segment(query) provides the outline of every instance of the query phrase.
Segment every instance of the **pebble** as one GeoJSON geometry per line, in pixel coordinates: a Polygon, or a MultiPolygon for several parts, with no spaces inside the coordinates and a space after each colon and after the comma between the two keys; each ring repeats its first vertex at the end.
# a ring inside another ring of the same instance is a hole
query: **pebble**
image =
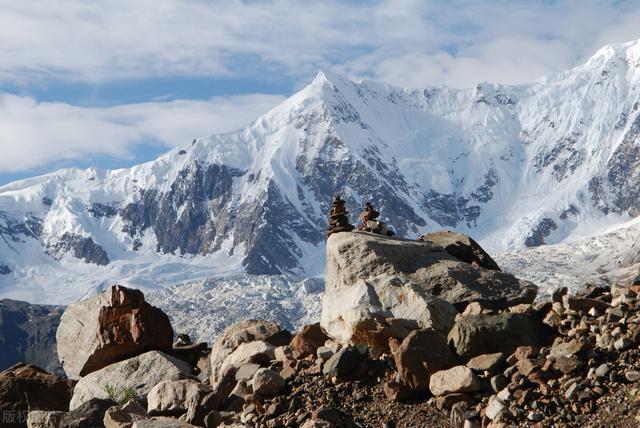
{"type": "Polygon", "coordinates": [[[564,395],[566,399],[572,399],[576,395],[578,387],[578,382],[571,384],[567,390],[566,389],[565,395],[564,395]]]}
{"type": "Polygon", "coordinates": [[[637,371],[633,370],[631,371],[627,371],[625,374],[625,378],[630,382],[636,382],[640,381],[640,371],[637,371]]]}
{"type": "Polygon", "coordinates": [[[500,391],[505,388],[508,384],[508,382],[507,378],[503,375],[495,375],[497,376],[493,376],[490,380],[490,383],[492,388],[496,393],[500,391]]]}
{"type": "Polygon", "coordinates": [[[602,379],[607,378],[611,370],[610,365],[605,363],[603,364],[602,364],[596,369],[595,374],[597,378],[602,379]]]}
{"type": "Polygon", "coordinates": [[[629,349],[633,344],[633,343],[630,339],[626,337],[622,337],[614,342],[614,347],[616,350],[623,351],[629,349]]]}
{"type": "Polygon", "coordinates": [[[533,411],[531,411],[527,416],[527,418],[529,421],[536,422],[542,421],[544,417],[540,413],[533,411]]]}

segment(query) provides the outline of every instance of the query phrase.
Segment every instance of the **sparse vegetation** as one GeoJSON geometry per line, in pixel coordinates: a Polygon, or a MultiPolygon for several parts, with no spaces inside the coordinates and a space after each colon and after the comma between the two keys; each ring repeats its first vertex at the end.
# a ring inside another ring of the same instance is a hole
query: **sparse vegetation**
{"type": "Polygon", "coordinates": [[[138,395],[134,389],[130,387],[125,387],[119,388],[109,384],[105,385],[105,392],[107,393],[108,399],[115,401],[122,405],[130,401],[130,400],[139,399],[138,395]]]}

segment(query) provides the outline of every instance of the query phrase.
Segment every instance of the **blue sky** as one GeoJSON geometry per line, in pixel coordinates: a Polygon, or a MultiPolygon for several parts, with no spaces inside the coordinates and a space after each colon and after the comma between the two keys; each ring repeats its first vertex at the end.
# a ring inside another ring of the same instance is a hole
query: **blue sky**
{"type": "Polygon", "coordinates": [[[0,184],[63,167],[124,167],[153,158],[172,147],[186,144],[196,137],[236,129],[247,124],[311,81],[320,68],[355,78],[380,80],[403,86],[447,85],[468,88],[483,80],[517,85],[578,64],[606,44],[640,39],[640,1],[443,1],[415,0],[306,2],[302,1],[117,0],[52,2],[0,0],[0,184]]]}

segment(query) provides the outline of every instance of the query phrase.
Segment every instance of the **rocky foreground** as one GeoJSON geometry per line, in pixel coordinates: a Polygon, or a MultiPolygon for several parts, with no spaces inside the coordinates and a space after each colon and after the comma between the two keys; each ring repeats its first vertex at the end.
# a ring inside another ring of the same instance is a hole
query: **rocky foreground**
{"type": "Polygon", "coordinates": [[[427,235],[420,241],[408,241],[361,233],[339,233],[329,238],[326,292],[321,320],[294,333],[266,320],[246,320],[229,326],[211,347],[179,334],[176,342],[168,316],[146,302],[141,292],[116,285],[98,296],[70,305],[61,318],[57,336],[58,355],[69,381],[22,363],[0,373],[0,411],[2,426],[55,427],[384,427],[491,427],[638,426],[640,411],[640,287],[588,288],[581,296],[571,296],[560,288],[549,302],[535,302],[536,286],[504,272],[474,241],[463,235],[448,233],[427,235]]]}

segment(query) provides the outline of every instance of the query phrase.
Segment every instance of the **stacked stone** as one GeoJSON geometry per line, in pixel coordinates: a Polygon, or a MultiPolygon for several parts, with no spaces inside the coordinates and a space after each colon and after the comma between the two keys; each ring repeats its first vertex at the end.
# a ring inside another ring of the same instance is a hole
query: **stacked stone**
{"type": "Polygon", "coordinates": [[[361,222],[358,226],[358,230],[366,230],[370,231],[368,228],[368,222],[376,220],[379,217],[380,213],[374,209],[371,203],[367,202],[365,205],[364,211],[360,214],[359,218],[361,222]]]}
{"type": "Polygon", "coordinates": [[[339,195],[335,195],[333,201],[332,206],[328,213],[329,221],[327,229],[327,237],[334,233],[340,232],[351,231],[355,228],[349,223],[348,214],[345,207],[345,202],[339,195]]]}

